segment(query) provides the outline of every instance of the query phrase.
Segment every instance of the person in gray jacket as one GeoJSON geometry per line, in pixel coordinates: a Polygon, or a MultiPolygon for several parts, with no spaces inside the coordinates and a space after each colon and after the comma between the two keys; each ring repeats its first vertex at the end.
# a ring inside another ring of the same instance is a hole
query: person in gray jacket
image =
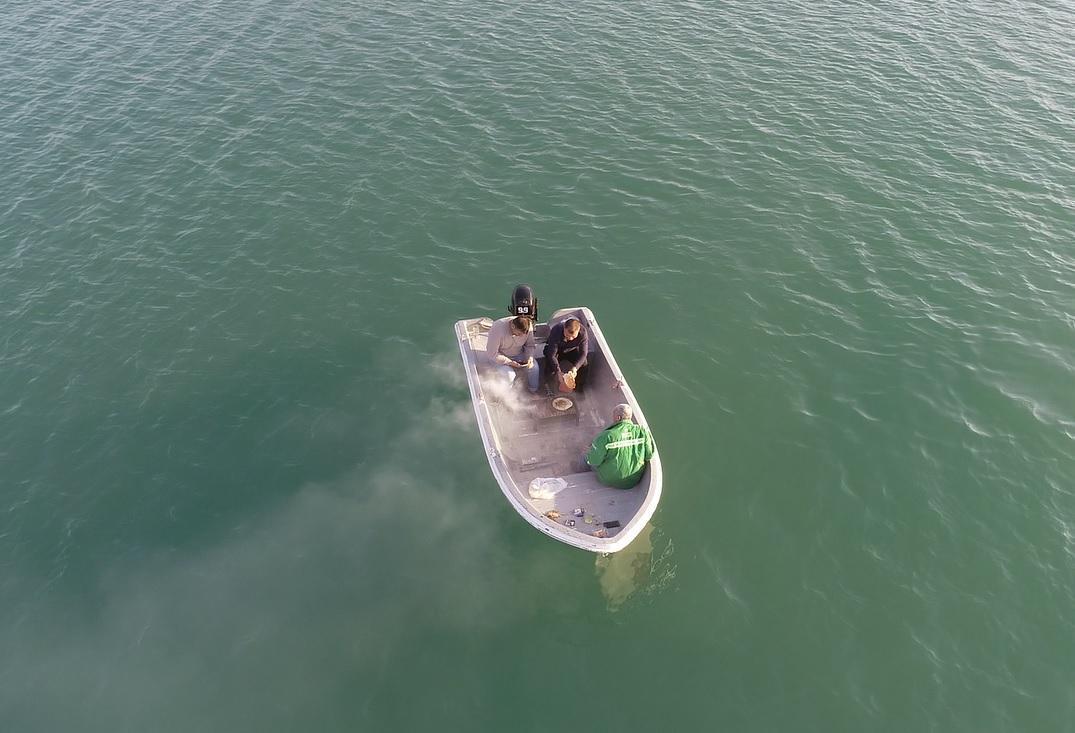
{"type": "Polygon", "coordinates": [[[524,316],[508,317],[495,321],[489,330],[485,361],[494,368],[499,378],[511,386],[514,382],[518,371],[526,373],[528,391],[532,394],[537,394],[539,387],[540,371],[534,355],[536,347],[533,332],[533,320],[524,316]]]}

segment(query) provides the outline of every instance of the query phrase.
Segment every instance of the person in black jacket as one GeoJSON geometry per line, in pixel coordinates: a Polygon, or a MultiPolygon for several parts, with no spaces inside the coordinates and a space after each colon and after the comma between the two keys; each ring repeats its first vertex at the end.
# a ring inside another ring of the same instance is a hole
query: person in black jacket
{"type": "Polygon", "coordinates": [[[588,333],[577,318],[571,317],[551,328],[544,350],[546,374],[552,392],[580,390],[585,382],[585,368],[587,363],[588,333]]]}

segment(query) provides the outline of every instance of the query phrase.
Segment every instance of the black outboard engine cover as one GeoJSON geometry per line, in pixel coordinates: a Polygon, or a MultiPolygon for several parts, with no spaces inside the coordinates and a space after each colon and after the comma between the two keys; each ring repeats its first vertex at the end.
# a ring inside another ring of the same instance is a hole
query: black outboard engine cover
{"type": "Polygon", "coordinates": [[[538,300],[530,286],[525,284],[518,284],[514,290],[512,295],[511,304],[508,310],[509,314],[513,316],[522,316],[527,317],[536,322],[538,315],[538,300]]]}

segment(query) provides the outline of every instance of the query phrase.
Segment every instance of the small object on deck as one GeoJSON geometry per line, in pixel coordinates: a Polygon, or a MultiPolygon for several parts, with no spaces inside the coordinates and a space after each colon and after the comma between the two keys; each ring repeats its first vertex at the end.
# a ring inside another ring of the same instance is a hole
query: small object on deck
{"type": "Polygon", "coordinates": [[[574,519],[570,519],[565,522],[566,526],[573,527],[574,527],[576,523],[574,519]]]}
{"type": "Polygon", "coordinates": [[[529,485],[528,492],[530,497],[536,499],[552,499],[562,490],[567,487],[567,482],[561,478],[534,478],[529,485]]]}
{"type": "Polygon", "coordinates": [[[586,516],[584,521],[588,524],[593,524],[594,520],[593,516],[586,516]]]}
{"type": "Polygon", "coordinates": [[[610,529],[615,528],[620,526],[620,522],[616,520],[611,520],[613,521],[608,521],[603,523],[603,527],[610,529]]]}
{"type": "Polygon", "coordinates": [[[592,534],[594,537],[603,538],[607,536],[606,530],[602,528],[597,528],[592,534]]]}
{"type": "Polygon", "coordinates": [[[582,507],[578,507],[573,510],[573,515],[576,517],[580,517],[584,516],[585,512],[583,508],[582,507]]]}
{"type": "Polygon", "coordinates": [[[552,400],[552,407],[558,411],[565,411],[571,408],[573,404],[570,399],[563,397],[558,397],[552,400]]]}
{"type": "Polygon", "coordinates": [[[543,515],[548,518],[554,520],[558,519],[561,515],[559,511],[553,510],[549,510],[543,515]]]}

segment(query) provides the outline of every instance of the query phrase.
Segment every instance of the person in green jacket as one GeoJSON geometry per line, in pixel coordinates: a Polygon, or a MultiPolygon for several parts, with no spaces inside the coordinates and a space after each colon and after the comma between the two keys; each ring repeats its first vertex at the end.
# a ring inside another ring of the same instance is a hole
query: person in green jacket
{"type": "Polygon", "coordinates": [[[586,456],[586,462],[597,474],[598,480],[604,485],[616,488],[629,489],[636,485],[641,479],[647,463],[653,456],[654,448],[652,437],[646,429],[632,421],[632,408],[627,404],[618,404],[613,410],[613,424],[595,437],[586,456]]]}

